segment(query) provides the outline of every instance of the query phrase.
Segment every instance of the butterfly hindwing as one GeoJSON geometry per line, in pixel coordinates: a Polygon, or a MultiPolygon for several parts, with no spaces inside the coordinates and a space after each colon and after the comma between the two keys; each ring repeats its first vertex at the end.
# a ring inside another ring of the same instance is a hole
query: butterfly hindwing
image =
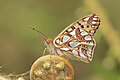
{"type": "Polygon", "coordinates": [[[91,14],[93,15],[90,15],[81,19],[76,21],[62,31],[53,41],[53,45],[55,46],[55,50],[57,54],[61,54],[64,53],[76,59],[77,60],[81,60],[85,62],[89,62],[92,61],[94,49],[96,45],[96,43],[93,37],[94,34],[98,28],[100,24],[100,20],[98,16],[95,14],[91,14]]]}

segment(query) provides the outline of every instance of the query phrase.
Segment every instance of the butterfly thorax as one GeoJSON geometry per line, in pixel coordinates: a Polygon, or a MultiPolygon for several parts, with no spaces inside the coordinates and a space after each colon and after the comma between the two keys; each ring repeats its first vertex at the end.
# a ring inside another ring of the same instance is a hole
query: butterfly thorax
{"type": "Polygon", "coordinates": [[[49,38],[45,38],[47,39],[44,39],[44,41],[48,51],[52,54],[55,54],[55,48],[54,50],[53,40],[49,38]]]}

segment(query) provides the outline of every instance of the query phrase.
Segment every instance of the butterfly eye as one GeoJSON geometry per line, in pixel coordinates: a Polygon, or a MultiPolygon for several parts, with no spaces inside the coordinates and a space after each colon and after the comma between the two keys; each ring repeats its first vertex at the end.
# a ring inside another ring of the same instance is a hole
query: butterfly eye
{"type": "Polygon", "coordinates": [[[84,28],[83,24],[82,26],[81,24],[81,28],[84,28]]]}

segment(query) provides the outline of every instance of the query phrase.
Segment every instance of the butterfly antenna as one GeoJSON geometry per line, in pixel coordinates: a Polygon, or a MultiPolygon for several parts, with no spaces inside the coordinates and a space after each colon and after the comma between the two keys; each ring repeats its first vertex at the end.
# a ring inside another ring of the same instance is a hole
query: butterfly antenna
{"type": "Polygon", "coordinates": [[[37,32],[45,39],[47,39],[47,36],[33,27],[29,27],[33,29],[32,30],[36,31],[37,32]]]}

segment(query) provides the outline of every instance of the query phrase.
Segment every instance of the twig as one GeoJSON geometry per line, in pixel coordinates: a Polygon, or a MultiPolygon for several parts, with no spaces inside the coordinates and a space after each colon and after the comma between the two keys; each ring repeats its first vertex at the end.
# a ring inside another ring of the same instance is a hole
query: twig
{"type": "Polygon", "coordinates": [[[15,75],[13,74],[9,74],[9,77],[13,78],[26,77],[28,76],[30,71],[28,71],[26,72],[21,74],[15,75]]]}
{"type": "Polygon", "coordinates": [[[7,65],[5,64],[1,66],[0,65],[0,70],[1,70],[7,65]]]}

